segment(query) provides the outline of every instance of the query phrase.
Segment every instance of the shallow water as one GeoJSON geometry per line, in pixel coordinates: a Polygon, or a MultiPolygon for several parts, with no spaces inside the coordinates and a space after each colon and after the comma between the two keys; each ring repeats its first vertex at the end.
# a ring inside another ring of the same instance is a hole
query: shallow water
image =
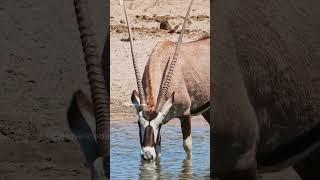
{"type": "Polygon", "coordinates": [[[185,160],[186,156],[183,147],[181,128],[179,126],[167,124],[161,127],[161,156],[160,160],[149,162],[141,160],[139,138],[138,126],[136,123],[120,122],[111,122],[111,152],[110,157],[111,164],[110,169],[111,175],[111,179],[209,179],[210,169],[210,145],[209,126],[197,126],[192,128],[193,150],[192,160],[185,160]]]}

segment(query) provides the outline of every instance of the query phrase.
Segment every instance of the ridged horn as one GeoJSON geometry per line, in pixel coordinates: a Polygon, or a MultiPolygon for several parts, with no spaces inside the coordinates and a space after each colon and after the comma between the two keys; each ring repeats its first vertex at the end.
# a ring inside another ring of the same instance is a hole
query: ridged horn
{"type": "Polygon", "coordinates": [[[97,48],[97,43],[95,38],[95,34],[91,28],[93,25],[92,21],[89,15],[88,3],[87,0],[74,0],[74,4],[76,16],[79,28],[82,45],[86,63],[87,77],[89,81],[91,93],[91,97],[93,102],[94,108],[94,113],[96,121],[96,136],[98,147],[98,155],[103,157],[103,167],[106,178],[110,176],[109,171],[110,171],[109,158],[109,120],[108,116],[109,112],[108,103],[108,93],[109,93],[106,89],[104,75],[100,57],[97,48]]]}
{"type": "Polygon", "coordinates": [[[157,100],[157,104],[155,109],[157,112],[161,111],[161,109],[165,101],[165,97],[168,90],[169,89],[171,80],[176,62],[177,62],[177,58],[180,51],[180,49],[182,42],[182,38],[184,34],[186,25],[191,7],[193,2],[193,0],[191,0],[186,14],[184,20],[183,24],[179,37],[174,54],[173,55],[172,60],[169,66],[168,67],[169,69],[166,68],[166,73],[164,77],[162,82],[162,86],[159,92],[158,98],[157,100]]]}
{"type": "Polygon", "coordinates": [[[135,56],[134,50],[133,39],[132,34],[131,27],[127,14],[126,8],[124,4],[123,0],[120,0],[120,4],[123,8],[123,9],[125,16],[127,24],[129,36],[132,59],[135,73],[137,85],[139,93],[140,100],[140,104],[142,111],[147,111],[147,105],[144,91],[142,83],[142,79],[141,78],[140,73],[137,62],[135,56]]]}

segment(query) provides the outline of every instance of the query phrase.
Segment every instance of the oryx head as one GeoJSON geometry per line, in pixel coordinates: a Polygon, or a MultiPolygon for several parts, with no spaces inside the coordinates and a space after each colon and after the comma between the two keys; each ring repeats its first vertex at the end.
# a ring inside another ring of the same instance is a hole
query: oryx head
{"type": "Polygon", "coordinates": [[[168,98],[167,98],[165,103],[161,109],[161,111],[157,111],[150,109],[143,110],[142,106],[141,105],[141,100],[137,91],[135,90],[134,90],[131,97],[132,102],[134,105],[136,109],[138,116],[138,123],[140,139],[141,149],[141,155],[144,159],[149,160],[151,160],[155,158],[160,154],[161,150],[160,146],[161,144],[161,139],[160,130],[163,123],[164,125],[163,119],[164,121],[165,117],[169,111],[174,101],[174,93],[168,98]]]}
{"type": "Polygon", "coordinates": [[[160,130],[164,120],[174,102],[174,91],[167,99],[167,91],[169,87],[174,68],[176,63],[178,54],[182,41],[182,37],[185,30],[186,24],[193,0],[191,0],[188,10],[184,19],[184,21],[177,45],[170,64],[165,70],[165,75],[162,81],[162,86],[160,86],[159,94],[156,105],[155,109],[149,109],[147,104],[142,82],[137,64],[135,57],[134,50],[131,28],[127,15],[126,9],[123,3],[123,0],[120,0],[120,3],[123,7],[126,19],[129,35],[130,42],[131,52],[136,79],[137,80],[138,92],[134,90],[131,97],[132,102],[136,109],[138,116],[138,121],[140,136],[141,149],[141,154],[144,159],[149,160],[155,159],[160,153],[160,147],[161,141],[160,130]]]}

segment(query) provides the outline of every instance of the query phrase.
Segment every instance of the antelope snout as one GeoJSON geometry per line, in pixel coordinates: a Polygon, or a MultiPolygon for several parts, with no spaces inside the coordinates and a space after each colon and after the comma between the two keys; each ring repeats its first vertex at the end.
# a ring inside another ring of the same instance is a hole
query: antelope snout
{"type": "Polygon", "coordinates": [[[153,160],[154,157],[153,156],[150,152],[146,152],[145,154],[144,152],[143,158],[146,160],[153,160]]]}
{"type": "Polygon", "coordinates": [[[156,155],[155,148],[153,147],[143,147],[142,150],[142,157],[146,160],[151,160],[155,159],[156,155]]]}

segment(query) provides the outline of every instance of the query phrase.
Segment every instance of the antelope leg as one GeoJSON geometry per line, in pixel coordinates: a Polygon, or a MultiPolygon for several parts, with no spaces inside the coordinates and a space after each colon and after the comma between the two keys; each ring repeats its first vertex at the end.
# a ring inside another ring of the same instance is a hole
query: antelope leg
{"type": "Polygon", "coordinates": [[[189,116],[183,116],[179,118],[181,123],[181,127],[183,136],[183,145],[184,149],[187,154],[187,159],[191,159],[192,157],[192,145],[191,128],[191,117],[189,116]]]}

